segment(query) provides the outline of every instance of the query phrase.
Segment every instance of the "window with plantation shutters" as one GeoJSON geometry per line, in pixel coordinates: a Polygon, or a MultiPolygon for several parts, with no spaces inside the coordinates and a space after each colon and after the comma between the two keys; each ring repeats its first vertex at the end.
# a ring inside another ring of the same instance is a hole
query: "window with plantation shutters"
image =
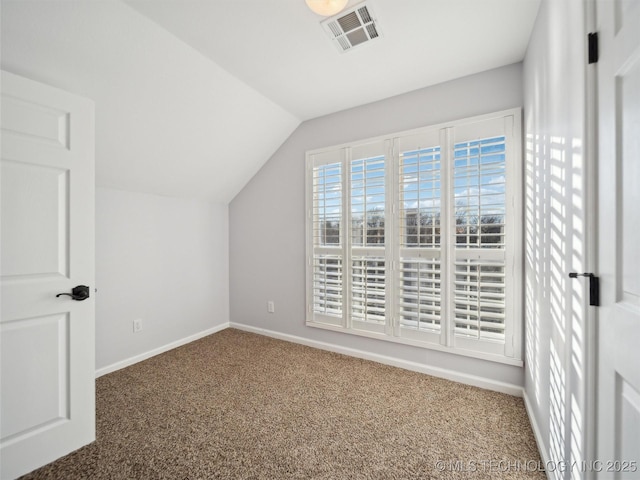
{"type": "Polygon", "coordinates": [[[387,176],[388,160],[385,154],[385,142],[374,142],[352,147],[349,151],[350,230],[348,252],[350,262],[350,315],[347,323],[356,330],[384,333],[388,324],[387,295],[387,263],[386,256],[387,176]]]}
{"type": "Polygon", "coordinates": [[[513,149],[511,119],[507,116],[459,126],[452,131],[451,199],[453,211],[453,240],[450,251],[451,263],[451,289],[450,314],[454,338],[452,343],[461,348],[481,350],[487,353],[510,353],[514,347],[513,322],[509,325],[508,319],[517,313],[513,309],[509,315],[508,307],[516,308],[518,293],[514,286],[521,283],[520,279],[514,278],[514,257],[518,252],[515,241],[516,223],[519,219],[514,208],[515,194],[514,186],[519,185],[518,168],[508,156],[508,148],[513,149]],[[512,201],[507,203],[508,194],[512,201]]]}
{"type": "Polygon", "coordinates": [[[461,142],[454,145],[454,162],[453,175],[454,179],[456,258],[455,265],[455,334],[460,337],[504,341],[505,313],[505,267],[504,250],[506,205],[505,200],[506,174],[505,136],[461,142]],[[486,255],[483,249],[493,249],[486,255]],[[474,258],[469,258],[466,254],[471,252],[474,258]]]}
{"type": "Polygon", "coordinates": [[[312,289],[312,311],[328,324],[341,324],[343,313],[343,263],[342,240],[343,192],[343,169],[339,152],[316,156],[315,164],[311,170],[311,181],[313,194],[310,219],[312,237],[311,241],[313,253],[310,266],[312,289]]]}
{"type": "Polygon", "coordinates": [[[458,143],[454,145],[454,165],[453,169],[456,229],[456,248],[504,248],[506,206],[505,201],[506,173],[505,136],[458,143]]]}
{"type": "Polygon", "coordinates": [[[443,274],[442,253],[443,216],[441,211],[443,190],[442,151],[440,133],[437,129],[397,138],[395,142],[398,153],[397,175],[398,243],[396,255],[397,259],[397,320],[394,333],[399,337],[440,344],[442,337],[442,317],[443,309],[442,278],[443,274]]]}
{"type": "Polygon", "coordinates": [[[350,161],[351,177],[351,244],[356,247],[384,247],[385,237],[385,159],[383,155],[374,157],[358,159],[350,161]]]}
{"type": "Polygon", "coordinates": [[[518,365],[521,364],[522,229],[520,217],[521,200],[521,111],[515,109],[307,153],[307,325],[336,330],[518,365]]]}

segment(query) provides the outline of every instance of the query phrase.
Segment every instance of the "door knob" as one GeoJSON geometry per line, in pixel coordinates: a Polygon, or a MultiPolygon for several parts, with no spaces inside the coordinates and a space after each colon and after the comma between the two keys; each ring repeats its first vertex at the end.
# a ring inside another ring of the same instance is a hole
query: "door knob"
{"type": "Polygon", "coordinates": [[[71,293],[60,293],[56,295],[56,297],[65,296],[70,296],[73,300],[80,301],[86,300],[90,295],[89,286],[80,285],[73,288],[71,293]]]}
{"type": "Polygon", "coordinates": [[[589,288],[590,302],[590,306],[600,306],[600,298],[599,277],[598,277],[592,273],[584,273],[570,272],[569,277],[574,279],[580,277],[580,276],[589,278],[589,288]]]}

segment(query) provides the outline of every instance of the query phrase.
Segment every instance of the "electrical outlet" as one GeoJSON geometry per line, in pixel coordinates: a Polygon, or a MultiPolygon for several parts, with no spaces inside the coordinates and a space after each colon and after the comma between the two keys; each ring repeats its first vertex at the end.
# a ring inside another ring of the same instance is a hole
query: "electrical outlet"
{"type": "Polygon", "coordinates": [[[274,313],[275,311],[275,305],[274,301],[268,301],[267,304],[267,309],[268,313],[274,313]]]}
{"type": "Polygon", "coordinates": [[[142,331],[142,319],[137,319],[133,320],[133,333],[138,333],[142,331]]]}

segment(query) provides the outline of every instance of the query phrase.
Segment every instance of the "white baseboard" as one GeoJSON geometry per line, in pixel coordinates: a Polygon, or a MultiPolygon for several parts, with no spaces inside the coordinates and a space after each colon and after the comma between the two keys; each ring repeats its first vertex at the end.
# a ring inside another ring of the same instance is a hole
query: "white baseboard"
{"type": "MultiPolygon", "coordinates": [[[[544,465],[549,465],[550,459],[549,453],[547,449],[547,443],[543,437],[535,416],[532,414],[532,410],[531,403],[527,394],[523,388],[523,397],[526,411],[536,440],[537,446],[541,456],[542,461],[544,465]]],[[[550,471],[546,471],[547,478],[550,479],[549,475],[550,471]]]]}
{"type": "MultiPolygon", "coordinates": [[[[129,366],[147,359],[230,327],[283,340],[350,356],[368,360],[453,381],[520,397],[523,395],[523,389],[519,386],[474,375],[462,373],[447,369],[431,366],[356,349],[345,347],[288,334],[232,322],[227,322],[217,326],[132,357],[120,361],[96,370],[96,378],[129,366]]],[[[530,416],[533,425],[534,418],[530,416]]]]}
{"type": "Polygon", "coordinates": [[[521,397],[523,393],[522,387],[513,384],[497,381],[474,375],[466,374],[443,368],[430,366],[383,355],[377,354],[300,337],[237,323],[231,322],[230,327],[287,341],[363,359],[422,373],[449,380],[511,395],[521,397]]]}
{"type": "Polygon", "coordinates": [[[96,370],[96,378],[101,376],[121,369],[181,346],[225,329],[230,327],[229,321],[217,326],[197,333],[143,353],[109,365],[96,370]]]}

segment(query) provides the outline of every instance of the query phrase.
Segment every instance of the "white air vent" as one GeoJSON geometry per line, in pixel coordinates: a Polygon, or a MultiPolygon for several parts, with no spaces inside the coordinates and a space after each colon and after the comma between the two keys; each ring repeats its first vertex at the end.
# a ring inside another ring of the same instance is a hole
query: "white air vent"
{"type": "Polygon", "coordinates": [[[340,52],[350,51],[355,47],[371,41],[381,37],[381,33],[377,21],[374,16],[370,6],[363,2],[350,9],[344,11],[339,14],[320,23],[340,52]]]}

